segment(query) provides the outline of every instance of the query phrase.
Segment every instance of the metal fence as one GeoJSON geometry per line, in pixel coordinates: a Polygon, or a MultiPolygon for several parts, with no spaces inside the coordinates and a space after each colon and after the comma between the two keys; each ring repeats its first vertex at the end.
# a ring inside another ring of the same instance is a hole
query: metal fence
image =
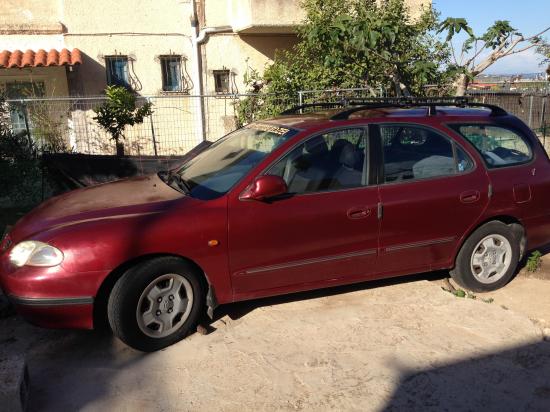
{"type": "MultiPolygon", "coordinates": [[[[384,90],[366,88],[301,91],[292,96],[246,94],[232,95],[207,95],[203,96],[177,95],[138,97],[138,105],[148,101],[152,103],[153,114],[145,119],[143,123],[127,128],[123,139],[125,154],[135,156],[167,156],[184,154],[204,139],[215,140],[243,124],[261,117],[268,117],[294,105],[316,102],[339,102],[345,100],[385,96],[384,90]]],[[[38,147],[51,152],[67,152],[108,155],[116,153],[115,143],[94,119],[95,109],[105,101],[105,97],[88,97],[84,98],[56,98],[8,100],[12,131],[25,135],[38,147]]],[[[475,91],[470,93],[471,100],[500,106],[523,120],[544,139],[550,134],[550,121],[549,94],[536,93],[496,92],[475,91]]]]}
{"type": "Polygon", "coordinates": [[[538,134],[545,139],[550,133],[550,107],[548,106],[550,94],[536,93],[498,92],[486,92],[479,91],[468,93],[471,99],[478,102],[496,105],[517,116],[538,134]]]}
{"type": "Polygon", "coordinates": [[[345,88],[341,89],[332,89],[312,90],[298,91],[298,102],[300,105],[304,104],[308,104],[316,102],[339,102],[347,100],[366,98],[377,98],[386,96],[385,90],[381,88],[376,89],[372,88],[345,88]]]}
{"type": "MultiPolygon", "coordinates": [[[[269,102],[282,110],[297,104],[297,97],[239,94],[241,95],[215,95],[195,96],[189,95],[140,97],[136,100],[139,105],[149,101],[152,105],[153,114],[144,119],[143,123],[126,128],[123,141],[125,155],[140,156],[167,156],[184,154],[203,140],[214,140],[237,128],[240,124],[254,119],[258,105],[265,105],[269,102]]],[[[105,101],[105,97],[88,97],[84,98],[48,98],[13,100],[8,100],[12,128],[14,133],[24,134],[38,147],[51,152],[67,152],[108,155],[116,153],[116,145],[107,132],[101,128],[94,118],[96,114],[94,110],[105,101]]]]}

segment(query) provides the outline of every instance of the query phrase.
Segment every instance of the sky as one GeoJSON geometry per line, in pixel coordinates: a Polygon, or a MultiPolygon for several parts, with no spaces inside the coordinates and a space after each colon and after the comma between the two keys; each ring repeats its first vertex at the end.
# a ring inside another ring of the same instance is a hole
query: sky
{"type": "MultiPolygon", "coordinates": [[[[448,17],[464,17],[473,29],[476,35],[480,35],[496,20],[509,20],[512,26],[525,35],[534,35],[550,25],[550,0],[433,0],[433,5],[441,14],[440,18],[443,20],[448,17]]],[[[530,50],[523,53],[516,54],[502,59],[486,70],[485,74],[507,74],[545,72],[546,65],[540,66],[540,57],[534,51],[530,50]]],[[[550,31],[544,36],[550,41],[550,31]]]]}

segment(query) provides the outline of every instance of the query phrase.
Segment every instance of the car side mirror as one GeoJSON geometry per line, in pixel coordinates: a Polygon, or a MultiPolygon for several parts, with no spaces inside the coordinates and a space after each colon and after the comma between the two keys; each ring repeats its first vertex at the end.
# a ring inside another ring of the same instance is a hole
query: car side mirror
{"type": "Polygon", "coordinates": [[[240,195],[239,200],[256,200],[261,201],[288,193],[288,188],[286,182],[281,177],[272,175],[263,175],[256,178],[252,184],[240,195]]]}

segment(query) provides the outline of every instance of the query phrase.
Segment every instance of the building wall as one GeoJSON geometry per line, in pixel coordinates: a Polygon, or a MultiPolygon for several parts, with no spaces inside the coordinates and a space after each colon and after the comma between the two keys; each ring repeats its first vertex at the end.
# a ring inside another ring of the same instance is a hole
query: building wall
{"type": "Polygon", "coordinates": [[[214,35],[209,38],[207,43],[203,47],[203,73],[204,93],[209,94],[215,94],[213,70],[229,69],[231,73],[232,85],[232,93],[244,93],[249,92],[244,82],[244,76],[247,70],[255,69],[262,73],[267,64],[272,62],[277,49],[288,49],[297,42],[297,37],[293,35],[270,36],[266,35],[246,35],[242,36],[232,33],[214,35]]]}
{"type": "Polygon", "coordinates": [[[190,2],[178,0],[129,0],[112,2],[112,0],[94,0],[93,7],[82,7],[82,0],[64,0],[64,19],[67,31],[64,37],[66,46],[70,48],[77,47],[85,54],[85,60],[79,70],[80,95],[100,95],[106,86],[105,61],[103,56],[120,54],[129,56],[132,61],[130,72],[141,86],[136,91],[144,96],[158,94],[162,88],[160,63],[157,56],[165,54],[175,54],[190,58],[191,52],[191,29],[189,17],[191,12],[190,2]]]}
{"type": "Polygon", "coordinates": [[[7,82],[19,82],[23,81],[38,82],[44,82],[45,90],[45,97],[57,97],[68,96],[69,92],[66,71],[65,67],[39,67],[35,68],[13,69],[6,69],[0,70],[0,90],[4,90],[7,82]]]}
{"type": "Polygon", "coordinates": [[[59,18],[61,3],[59,0],[2,0],[0,11],[0,24],[4,30],[8,28],[11,30],[20,30],[34,26],[35,31],[43,31],[49,29],[59,28],[59,18]]]}

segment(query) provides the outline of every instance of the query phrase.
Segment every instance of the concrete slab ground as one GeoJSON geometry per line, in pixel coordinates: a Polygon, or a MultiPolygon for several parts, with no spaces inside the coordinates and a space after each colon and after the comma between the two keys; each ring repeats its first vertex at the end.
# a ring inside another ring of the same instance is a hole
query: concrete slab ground
{"type": "MultiPolygon", "coordinates": [[[[137,353],[110,336],[83,331],[51,331],[35,328],[14,317],[0,321],[1,343],[27,352],[31,381],[30,410],[134,411],[139,410],[183,411],[314,410],[386,411],[395,410],[441,411],[446,410],[549,410],[550,400],[550,343],[543,340],[540,327],[514,308],[502,309],[500,299],[505,293],[495,295],[493,303],[457,298],[441,289],[439,284],[421,277],[372,283],[221,307],[221,315],[212,325],[213,331],[205,336],[196,334],[166,350],[151,354],[137,353]]],[[[518,292],[527,288],[522,280],[509,286],[518,292]]],[[[550,315],[542,305],[540,315],[550,319],[550,315]]]]}

